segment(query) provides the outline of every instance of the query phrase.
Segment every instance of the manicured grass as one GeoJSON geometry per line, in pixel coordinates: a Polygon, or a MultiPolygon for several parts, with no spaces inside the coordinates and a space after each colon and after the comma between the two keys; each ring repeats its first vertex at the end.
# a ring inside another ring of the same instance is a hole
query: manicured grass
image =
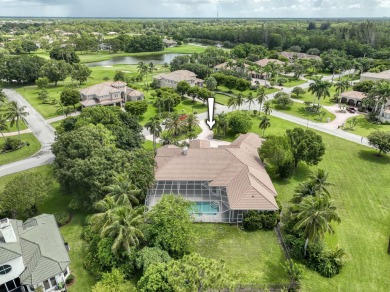
{"type": "Polygon", "coordinates": [[[322,120],[317,120],[318,116],[314,113],[313,113],[306,111],[306,105],[301,103],[295,102],[294,102],[292,106],[290,108],[284,109],[279,108],[274,105],[276,110],[279,111],[295,116],[305,119],[317,122],[327,122],[327,118],[330,118],[330,122],[331,121],[335,119],[335,115],[326,110],[326,109],[322,108],[321,111],[325,112],[326,114],[322,120]]]}
{"type": "Polygon", "coordinates": [[[205,257],[216,259],[223,259],[237,284],[267,284],[276,283],[287,284],[289,280],[281,265],[285,259],[281,248],[277,241],[276,235],[274,231],[265,231],[247,232],[242,230],[236,226],[225,224],[200,224],[195,224],[196,235],[196,239],[194,243],[194,251],[205,257]]]}
{"type": "MultiPolygon", "coordinates": [[[[390,131],[390,125],[382,124],[375,124],[368,121],[366,119],[364,115],[358,115],[357,117],[356,115],[357,123],[353,130],[352,129],[346,129],[349,131],[355,134],[366,137],[372,132],[375,131],[390,131]]],[[[345,124],[347,128],[349,127],[349,125],[348,121],[349,121],[354,117],[352,117],[347,120],[345,124]]]]}
{"type": "MultiPolygon", "coordinates": [[[[29,147],[25,146],[15,151],[0,154],[0,165],[2,165],[21,160],[30,156],[34,154],[39,151],[41,147],[40,143],[32,133],[27,133],[29,134],[21,134],[21,139],[23,142],[27,142],[31,145],[29,147]]],[[[4,143],[4,141],[1,137],[0,143],[0,147],[1,149],[4,143]]],[[[14,136],[13,138],[18,139],[18,136],[14,136]]]]}
{"type": "MultiPolygon", "coordinates": [[[[232,89],[231,91],[226,87],[223,85],[219,85],[216,90],[217,91],[221,91],[226,93],[238,95],[238,94],[242,94],[245,96],[246,96],[250,93],[252,93],[254,96],[256,93],[256,91],[254,90],[249,89],[245,91],[241,92],[236,89],[232,89]]],[[[266,94],[274,93],[275,92],[280,91],[276,88],[267,88],[266,90],[266,94]]]]}
{"type": "MultiPolygon", "coordinates": [[[[338,243],[349,255],[349,260],[340,274],[330,279],[322,277],[318,273],[305,269],[306,276],[301,282],[303,291],[387,291],[390,271],[390,263],[387,253],[387,248],[390,231],[390,193],[389,189],[390,183],[390,156],[376,157],[376,150],[319,132],[326,146],[326,153],[317,167],[308,167],[304,164],[300,164],[293,177],[288,180],[273,179],[280,200],[285,207],[292,197],[294,189],[299,183],[307,179],[309,173],[320,167],[329,172],[329,181],[336,185],[328,187],[342,220],[339,225],[333,224],[336,234],[327,236],[325,240],[329,248],[334,248],[338,243]]],[[[271,116],[271,127],[266,130],[266,135],[277,134],[283,134],[287,128],[300,127],[294,124],[271,116]]],[[[260,133],[258,116],[256,117],[251,131],[260,133]]],[[[226,139],[231,140],[235,138],[231,136],[226,139]]]]}
{"type": "MultiPolygon", "coordinates": [[[[10,122],[6,123],[8,124],[8,129],[3,133],[17,132],[18,130],[16,124],[16,122],[11,128],[10,122]]],[[[21,131],[26,129],[29,127],[22,121],[20,121],[19,124],[19,130],[21,131]]]]}
{"type": "Polygon", "coordinates": [[[295,87],[303,84],[307,82],[306,80],[300,80],[290,79],[289,81],[283,84],[283,87],[295,87]]]}
{"type": "Polygon", "coordinates": [[[62,121],[58,121],[50,123],[51,126],[55,129],[57,129],[60,125],[62,121]]]}
{"type": "Polygon", "coordinates": [[[218,93],[214,95],[215,101],[217,103],[224,105],[228,105],[228,102],[230,98],[229,96],[222,94],[218,93]]]}
{"type": "MultiPolygon", "coordinates": [[[[145,140],[143,144],[143,148],[147,150],[153,150],[153,141],[147,140],[145,140]]],[[[161,146],[161,144],[157,142],[156,143],[156,148],[162,147],[161,146]]]]}
{"type": "MultiPolygon", "coordinates": [[[[308,101],[312,103],[314,99],[316,104],[318,103],[318,100],[313,93],[309,92],[308,89],[305,89],[306,93],[302,95],[300,95],[298,99],[304,101],[308,101]]],[[[336,91],[335,86],[332,86],[329,91],[330,91],[330,97],[324,98],[321,99],[320,102],[321,105],[334,105],[335,103],[329,100],[333,98],[336,93],[336,91]]],[[[295,95],[292,95],[292,98],[296,98],[295,95]]],[[[349,90],[351,89],[346,89],[349,90]]]]}

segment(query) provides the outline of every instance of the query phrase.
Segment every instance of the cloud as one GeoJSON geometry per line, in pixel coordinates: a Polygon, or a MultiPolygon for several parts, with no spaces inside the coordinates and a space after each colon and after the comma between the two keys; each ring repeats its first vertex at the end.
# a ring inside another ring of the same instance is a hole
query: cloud
{"type": "Polygon", "coordinates": [[[149,0],[128,1],[118,0],[0,0],[0,15],[5,16],[62,16],[99,17],[215,17],[217,9],[221,17],[310,17],[316,18],[323,17],[381,17],[390,11],[383,8],[390,8],[390,0],[271,0],[149,0]]]}

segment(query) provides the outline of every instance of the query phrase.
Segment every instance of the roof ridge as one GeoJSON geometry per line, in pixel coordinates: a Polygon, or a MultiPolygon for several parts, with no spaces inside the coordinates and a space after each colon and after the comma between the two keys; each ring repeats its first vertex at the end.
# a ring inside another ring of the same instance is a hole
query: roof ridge
{"type": "MultiPolygon", "coordinates": [[[[254,179],[262,185],[269,190],[274,194],[275,194],[276,197],[277,193],[276,193],[266,185],[260,180],[250,172],[250,169],[249,170],[248,175],[252,176],[254,179]]],[[[251,168],[249,167],[248,165],[248,168],[251,168]]]]}

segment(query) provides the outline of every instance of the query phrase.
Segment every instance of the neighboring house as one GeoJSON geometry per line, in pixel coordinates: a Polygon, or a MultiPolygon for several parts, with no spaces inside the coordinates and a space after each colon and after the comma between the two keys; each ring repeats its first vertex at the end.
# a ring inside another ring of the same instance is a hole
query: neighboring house
{"type": "Polygon", "coordinates": [[[278,54],[288,59],[290,60],[288,61],[292,61],[295,59],[293,58],[302,59],[310,59],[321,60],[320,56],[307,54],[303,53],[289,52],[282,52],[278,54]]]}
{"type": "Polygon", "coordinates": [[[122,106],[123,103],[129,101],[144,100],[144,95],[143,93],[128,87],[127,87],[125,82],[119,81],[115,82],[106,82],[94,85],[80,90],[81,102],[80,102],[83,107],[87,107],[99,105],[115,105],[122,106]]]}
{"type": "Polygon", "coordinates": [[[192,140],[189,147],[180,148],[172,145],[157,148],[155,178],[156,183],[153,188],[149,190],[146,201],[146,207],[153,207],[161,198],[165,194],[181,195],[188,200],[194,202],[193,220],[203,222],[239,223],[243,221],[244,214],[250,210],[266,211],[265,210],[275,211],[279,209],[275,199],[277,193],[268,174],[256,151],[263,143],[257,134],[249,133],[240,136],[229,145],[211,149],[209,140],[192,140]]]}
{"type": "Polygon", "coordinates": [[[390,81],[390,70],[386,70],[379,73],[366,72],[361,74],[360,77],[360,81],[364,81],[369,80],[376,82],[381,80],[385,80],[390,81]]]}
{"type": "Polygon", "coordinates": [[[164,46],[167,47],[175,47],[177,46],[177,42],[173,40],[167,39],[163,39],[164,46]]]}
{"type": "Polygon", "coordinates": [[[104,50],[109,51],[111,50],[111,45],[105,43],[101,43],[98,45],[98,49],[100,50],[104,50]]]}
{"type": "Polygon", "coordinates": [[[383,123],[390,123],[390,100],[389,100],[381,106],[380,112],[378,116],[379,120],[383,123]]]}
{"type": "MultiPolygon", "coordinates": [[[[281,61],[276,59],[262,59],[255,62],[254,63],[258,66],[262,68],[266,67],[268,64],[273,63],[278,65],[282,65],[285,63],[281,61]]],[[[249,76],[250,74],[251,78],[258,79],[266,79],[267,74],[264,72],[249,71],[249,76]]]]}
{"type": "Polygon", "coordinates": [[[356,91],[348,91],[341,93],[341,103],[345,103],[349,105],[355,106],[359,106],[364,98],[366,97],[366,94],[362,92],[356,91]]]}
{"type": "Polygon", "coordinates": [[[176,88],[177,84],[181,81],[185,81],[191,86],[196,86],[203,87],[204,80],[197,78],[196,74],[190,71],[186,70],[178,70],[170,73],[164,74],[160,74],[154,77],[155,80],[158,80],[160,88],[161,87],[171,87],[176,88]]]}
{"type": "Polygon", "coordinates": [[[38,216],[31,218],[24,222],[19,220],[5,219],[0,220],[0,291],[4,292],[17,291],[33,291],[38,287],[42,287],[44,291],[59,291],[65,287],[65,280],[70,275],[69,266],[70,261],[67,248],[61,235],[55,219],[53,215],[43,214],[38,216]]]}
{"type": "Polygon", "coordinates": [[[236,61],[234,61],[232,67],[229,66],[228,62],[226,62],[219,64],[215,65],[213,68],[215,72],[222,70],[236,70],[236,71],[241,69],[246,70],[248,70],[250,66],[249,65],[245,63],[243,64],[243,68],[238,66],[236,66],[236,61]]]}

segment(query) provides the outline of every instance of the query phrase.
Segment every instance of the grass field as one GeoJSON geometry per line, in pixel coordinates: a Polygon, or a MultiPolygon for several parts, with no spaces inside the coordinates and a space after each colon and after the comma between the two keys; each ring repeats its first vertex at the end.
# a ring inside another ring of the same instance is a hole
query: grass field
{"type": "Polygon", "coordinates": [[[322,120],[318,120],[316,114],[306,111],[306,107],[305,105],[300,103],[294,102],[294,103],[290,108],[286,109],[282,109],[274,105],[275,109],[275,110],[279,111],[295,116],[312,121],[319,122],[327,122],[327,118],[330,118],[330,122],[331,121],[335,119],[335,115],[326,110],[327,109],[322,108],[321,111],[324,111],[326,114],[322,120]]]}
{"type": "Polygon", "coordinates": [[[194,251],[205,257],[224,260],[236,283],[247,284],[262,284],[279,283],[284,284],[290,282],[281,265],[285,259],[281,248],[277,241],[276,235],[274,231],[265,231],[247,232],[242,230],[236,226],[225,224],[212,224],[201,223],[195,224],[196,232],[196,239],[194,243],[194,251]]]}
{"type": "MultiPolygon", "coordinates": [[[[346,129],[349,131],[355,134],[366,137],[372,132],[375,131],[390,131],[390,125],[369,123],[371,122],[367,121],[364,115],[358,115],[357,117],[356,115],[357,121],[357,123],[353,130],[351,129],[346,129]]],[[[353,118],[349,118],[346,122],[345,124],[348,128],[349,123],[348,122],[353,118]]]]}
{"type": "MultiPolygon", "coordinates": [[[[8,129],[3,133],[17,132],[18,130],[16,124],[16,122],[11,128],[10,122],[6,123],[8,124],[8,129]]],[[[19,127],[20,131],[27,129],[29,127],[22,121],[19,122],[19,127]]]]}
{"type": "MultiPolygon", "coordinates": [[[[25,146],[18,150],[10,152],[0,154],[0,165],[2,165],[21,160],[30,156],[34,154],[39,151],[41,147],[40,143],[32,133],[27,133],[29,134],[21,134],[21,139],[23,142],[27,142],[31,145],[29,147],[25,146]]],[[[0,143],[0,147],[1,149],[4,143],[4,141],[1,137],[0,143]]],[[[14,136],[13,138],[18,138],[18,136],[14,136]]]]}
{"type": "MultiPolygon", "coordinates": [[[[305,180],[310,172],[318,168],[322,168],[329,172],[329,180],[336,185],[329,188],[342,221],[340,225],[334,225],[337,234],[330,236],[326,236],[326,243],[333,249],[338,243],[349,255],[349,260],[340,274],[330,279],[321,276],[315,272],[305,269],[306,276],[302,281],[302,291],[388,291],[390,268],[390,262],[387,251],[390,229],[390,157],[386,156],[379,158],[375,156],[376,151],[370,148],[325,134],[320,133],[326,146],[326,153],[317,167],[308,167],[301,163],[294,175],[290,180],[273,179],[279,198],[284,206],[292,197],[294,188],[301,182],[305,180]]],[[[271,116],[271,127],[266,131],[266,135],[275,134],[282,134],[285,130],[297,126],[293,124],[271,116]]],[[[258,117],[255,117],[251,131],[260,133],[258,117]]],[[[233,140],[234,136],[229,136],[226,140],[233,140]]]]}
{"type": "MultiPolygon", "coordinates": [[[[321,105],[334,105],[334,102],[331,102],[330,99],[332,99],[336,93],[336,91],[335,86],[332,86],[329,91],[330,91],[330,97],[324,98],[321,99],[320,102],[321,105]]],[[[300,95],[298,99],[304,101],[308,101],[313,103],[313,101],[314,99],[316,104],[318,103],[318,99],[315,96],[315,95],[310,92],[306,89],[306,93],[302,95],[300,95]]],[[[296,98],[295,95],[292,95],[292,98],[296,98]]],[[[349,90],[351,89],[346,89],[349,90]]]]}

